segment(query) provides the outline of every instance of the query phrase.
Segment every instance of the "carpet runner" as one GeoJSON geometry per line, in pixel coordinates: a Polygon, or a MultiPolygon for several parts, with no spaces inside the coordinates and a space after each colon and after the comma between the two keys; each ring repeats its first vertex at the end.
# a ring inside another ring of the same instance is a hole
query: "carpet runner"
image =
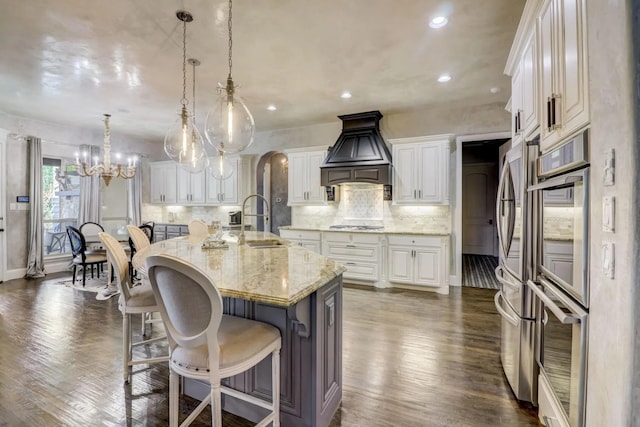
{"type": "Polygon", "coordinates": [[[498,264],[498,257],[479,255],[471,255],[463,254],[463,280],[462,282],[463,286],[492,289],[499,289],[499,283],[495,276],[495,271],[494,271],[498,264]]]}

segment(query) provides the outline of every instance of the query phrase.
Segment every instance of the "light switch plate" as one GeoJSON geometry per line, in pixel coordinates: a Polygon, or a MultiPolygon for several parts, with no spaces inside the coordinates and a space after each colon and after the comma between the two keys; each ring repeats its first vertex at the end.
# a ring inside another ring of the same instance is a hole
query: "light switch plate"
{"type": "Polygon", "coordinates": [[[610,186],[614,185],[615,181],[615,153],[614,149],[608,149],[604,151],[604,159],[605,163],[604,166],[603,185],[610,186]]]}
{"type": "Polygon", "coordinates": [[[603,273],[606,277],[610,279],[614,279],[614,267],[615,263],[614,242],[602,242],[602,265],[603,273]]]}
{"type": "Polygon", "coordinates": [[[603,231],[608,232],[615,232],[615,196],[604,196],[602,204],[603,210],[603,231]]]}

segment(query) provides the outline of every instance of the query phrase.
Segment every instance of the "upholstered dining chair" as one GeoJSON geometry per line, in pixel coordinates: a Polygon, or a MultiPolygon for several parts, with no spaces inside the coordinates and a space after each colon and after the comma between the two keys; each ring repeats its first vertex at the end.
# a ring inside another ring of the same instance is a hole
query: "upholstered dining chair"
{"type": "Polygon", "coordinates": [[[176,257],[168,255],[153,255],[146,259],[149,278],[166,329],[170,347],[169,408],[169,426],[178,426],[179,416],[179,378],[184,377],[209,382],[211,392],[183,422],[181,426],[189,425],[207,405],[211,402],[213,426],[221,426],[221,393],[241,399],[270,411],[256,426],[267,426],[270,422],[274,426],[279,426],[280,362],[281,334],[276,327],[262,322],[223,314],[222,298],[214,282],[199,268],[176,257]],[[270,355],[272,363],[272,397],[270,402],[221,385],[221,379],[234,376],[251,368],[270,355]]]}
{"type": "MultiPolygon", "coordinates": [[[[136,252],[150,245],[153,240],[153,226],[145,223],[137,227],[132,225],[128,225],[127,228],[129,235],[130,261],[132,260],[136,252]],[[136,234],[138,241],[136,242],[132,235],[131,229],[136,229],[136,234]],[[137,232],[142,232],[141,234],[137,232]]],[[[130,273],[133,278],[137,278],[137,271],[134,270],[130,262],[130,273]]]]}
{"type": "MultiPolygon", "coordinates": [[[[149,237],[153,232],[151,227],[147,225],[142,225],[138,227],[132,225],[128,225],[127,228],[129,235],[130,252],[131,256],[129,262],[130,269],[129,272],[132,277],[137,277],[138,272],[133,267],[131,262],[135,253],[144,249],[149,246],[151,238],[149,237]]],[[[143,336],[146,336],[146,325],[150,323],[153,320],[152,313],[142,313],[141,331],[143,336]]],[[[141,275],[140,280],[144,283],[149,281],[146,275],[141,275]]]]}
{"type": "Polygon", "coordinates": [[[188,227],[189,235],[192,236],[204,239],[208,236],[208,226],[203,220],[199,219],[193,219],[188,223],[188,227]]]}
{"type": "Polygon", "coordinates": [[[164,336],[136,342],[132,341],[131,315],[158,312],[158,306],[153,291],[147,282],[133,287],[129,275],[128,258],[119,241],[107,233],[101,232],[98,236],[106,248],[108,257],[115,271],[116,281],[120,291],[119,308],[123,316],[123,376],[125,383],[129,383],[132,375],[132,369],[134,365],[155,363],[168,361],[168,356],[163,356],[140,359],[133,359],[133,347],[165,339],[164,336]]]}
{"type": "Polygon", "coordinates": [[[86,281],[86,272],[87,268],[91,268],[91,277],[94,278],[94,266],[98,266],[98,274],[100,273],[102,265],[107,262],[107,258],[105,252],[100,252],[94,253],[87,251],[86,242],[83,234],[76,228],[72,226],[67,226],[67,234],[69,238],[71,248],[73,257],[72,263],[73,267],[73,278],[72,283],[75,284],[77,268],[78,266],[82,267],[83,274],[82,283],[84,288],[86,281]]]}
{"type": "MultiPolygon", "coordinates": [[[[80,225],[78,229],[82,232],[84,236],[89,236],[96,237],[100,232],[104,232],[104,228],[100,224],[93,222],[88,221],[80,225]]],[[[97,242],[88,244],[88,250],[92,252],[98,252],[102,251],[104,253],[105,249],[97,242]]]]}

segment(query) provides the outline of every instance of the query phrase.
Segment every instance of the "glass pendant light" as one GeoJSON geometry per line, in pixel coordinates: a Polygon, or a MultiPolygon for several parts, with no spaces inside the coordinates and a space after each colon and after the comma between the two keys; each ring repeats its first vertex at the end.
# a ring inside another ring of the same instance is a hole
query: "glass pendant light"
{"type": "MultiPolygon", "coordinates": [[[[209,160],[204,143],[204,141],[196,125],[196,66],[200,65],[200,61],[196,59],[191,58],[187,60],[192,67],[193,71],[192,74],[193,78],[192,85],[192,96],[193,110],[192,121],[193,125],[191,131],[191,140],[193,144],[201,144],[203,153],[199,160],[181,163],[179,167],[191,173],[199,173],[206,169],[209,165],[209,160]]],[[[195,152],[191,154],[195,154],[195,152]]]]}
{"type": "Polygon", "coordinates": [[[230,178],[233,173],[233,168],[231,163],[228,158],[228,156],[224,152],[218,151],[210,160],[210,166],[209,166],[212,177],[218,180],[224,180],[230,178]]]}
{"type": "Polygon", "coordinates": [[[181,103],[181,108],[176,121],[172,127],[166,132],[164,143],[164,149],[167,155],[181,167],[186,170],[193,173],[202,171],[206,166],[206,154],[202,137],[200,133],[195,125],[193,117],[189,113],[187,109],[188,100],[186,98],[186,23],[192,21],[193,17],[189,12],[183,11],[178,11],[176,15],[183,23],[183,89],[181,103]]]}
{"type": "Polygon", "coordinates": [[[228,62],[229,72],[225,87],[219,82],[217,90],[218,94],[213,105],[207,115],[205,125],[205,133],[208,140],[217,150],[227,154],[237,153],[244,150],[253,143],[255,131],[255,125],[252,115],[238,93],[232,78],[232,0],[229,0],[228,28],[229,38],[228,62]]]}

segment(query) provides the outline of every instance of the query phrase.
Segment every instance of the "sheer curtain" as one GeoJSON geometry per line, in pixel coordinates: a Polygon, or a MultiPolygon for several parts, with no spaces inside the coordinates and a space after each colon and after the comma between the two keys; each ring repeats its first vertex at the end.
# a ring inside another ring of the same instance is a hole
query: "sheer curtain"
{"type": "Polygon", "coordinates": [[[30,206],[29,231],[28,250],[27,266],[25,278],[36,278],[45,276],[43,246],[43,228],[42,219],[43,215],[42,196],[42,151],[40,138],[30,136],[28,139],[30,170],[30,190],[29,194],[30,206]]]}
{"type": "MultiPolygon", "coordinates": [[[[98,175],[87,177],[80,178],[80,194],[79,207],[78,226],[88,221],[93,222],[100,223],[101,219],[101,177],[98,175]]],[[[100,149],[94,146],[80,145],[80,153],[88,152],[88,162],[95,157],[100,158],[100,149]]]]}
{"type": "Polygon", "coordinates": [[[142,221],[141,217],[142,179],[141,177],[142,169],[140,161],[135,176],[131,179],[127,180],[127,214],[129,223],[136,226],[141,225],[142,221]]]}

